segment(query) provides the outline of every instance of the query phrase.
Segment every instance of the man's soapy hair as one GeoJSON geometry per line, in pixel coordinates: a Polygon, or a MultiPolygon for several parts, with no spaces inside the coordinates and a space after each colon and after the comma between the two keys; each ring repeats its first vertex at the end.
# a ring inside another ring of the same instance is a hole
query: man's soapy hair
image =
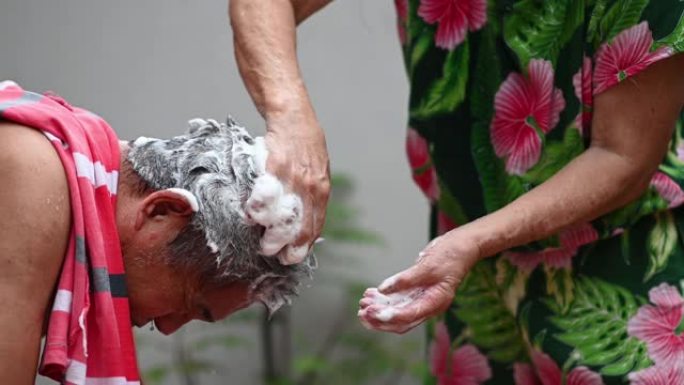
{"type": "Polygon", "coordinates": [[[237,281],[248,281],[254,296],[273,312],[296,295],[300,281],[310,276],[315,264],[315,256],[309,256],[301,263],[287,266],[281,265],[276,257],[260,255],[260,239],[265,228],[246,219],[243,207],[250,194],[256,178],[262,173],[266,155],[263,138],[252,138],[245,129],[229,118],[226,124],[220,124],[214,120],[193,119],[189,123],[189,129],[186,134],[165,140],[141,137],[129,143],[130,149],[126,158],[133,172],[140,178],[141,190],[149,191],[176,188],[187,190],[196,198],[198,208],[188,225],[170,245],[170,264],[198,273],[203,281],[217,285],[237,281]]]}

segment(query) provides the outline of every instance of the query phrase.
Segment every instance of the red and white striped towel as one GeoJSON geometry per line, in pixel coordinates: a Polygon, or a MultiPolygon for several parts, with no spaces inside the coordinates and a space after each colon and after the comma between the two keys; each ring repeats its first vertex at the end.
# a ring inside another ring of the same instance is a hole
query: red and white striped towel
{"type": "Polygon", "coordinates": [[[118,173],[120,162],[119,143],[114,131],[103,119],[88,111],[71,106],[58,96],[51,94],[42,95],[26,91],[13,82],[0,82],[0,119],[31,127],[41,131],[51,140],[62,161],[68,180],[72,213],[72,225],[70,237],[49,322],[45,347],[39,372],[66,385],[140,385],[126,289],[123,261],[116,224],[116,200],[118,173]]]}

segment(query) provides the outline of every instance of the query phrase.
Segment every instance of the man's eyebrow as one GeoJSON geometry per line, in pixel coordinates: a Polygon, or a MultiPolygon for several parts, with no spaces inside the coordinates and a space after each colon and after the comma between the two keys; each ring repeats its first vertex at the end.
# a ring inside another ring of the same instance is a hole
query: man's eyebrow
{"type": "Polygon", "coordinates": [[[206,306],[202,306],[202,313],[204,320],[208,322],[213,323],[215,322],[215,320],[211,312],[206,306]]]}

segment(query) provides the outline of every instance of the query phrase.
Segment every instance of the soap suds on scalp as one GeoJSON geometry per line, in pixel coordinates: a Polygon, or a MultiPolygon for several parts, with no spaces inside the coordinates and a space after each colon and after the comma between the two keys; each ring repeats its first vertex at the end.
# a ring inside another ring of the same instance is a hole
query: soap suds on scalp
{"type": "Polygon", "coordinates": [[[189,191],[185,189],[179,188],[168,188],[167,191],[175,193],[182,196],[188,203],[190,206],[193,212],[195,212],[199,211],[199,205],[197,200],[195,196],[189,191]]]}
{"type": "MultiPolygon", "coordinates": [[[[195,212],[189,225],[193,232],[183,233],[189,237],[201,231],[207,250],[192,249],[198,254],[210,251],[214,254],[200,267],[209,274],[214,274],[211,269],[220,269],[223,276],[251,280],[260,277],[259,284],[253,287],[254,293],[272,312],[295,295],[300,281],[311,274],[316,262],[312,253],[304,249],[283,256],[277,255],[290,252],[301,228],[303,211],[301,199],[286,189],[276,177],[265,172],[268,155],[264,138],[253,138],[245,129],[229,118],[225,125],[210,119],[192,119],[186,134],[169,139],[139,138],[131,142],[127,158],[133,169],[150,188],[156,190],[179,188],[171,191],[186,199],[195,212]]],[[[173,245],[180,254],[187,253],[182,239],[173,245]]]]}
{"type": "Polygon", "coordinates": [[[302,262],[308,254],[308,247],[303,251],[290,245],[296,240],[301,228],[302,218],[301,214],[303,210],[301,199],[294,194],[284,192],[284,188],[281,182],[275,177],[269,174],[265,174],[256,178],[251,194],[245,205],[245,212],[248,219],[264,227],[265,231],[261,240],[261,249],[263,254],[269,256],[278,254],[279,261],[285,265],[294,264],[302,262]]]}
{"type": "Polygon", "coordinates": [[[136,146],[141,146],[149,142],[151,142],[159,139],[154,138],[151,138],[142,136],[140,137],[139,137],[132,143],[136,146]]]}
{"type": "Polygon", "coordinates": [[[218,247],[216,243],[212,241],[209,241],[207,245],[212,253],[216,253],[219,251],[218,247]]]}

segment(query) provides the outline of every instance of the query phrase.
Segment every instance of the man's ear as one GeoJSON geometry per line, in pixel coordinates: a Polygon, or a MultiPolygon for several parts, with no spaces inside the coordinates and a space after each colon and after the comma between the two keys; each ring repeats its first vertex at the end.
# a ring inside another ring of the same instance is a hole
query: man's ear
{"type": "Polygon", "coordinates": [[[144,198],[137,215],[135,226],[136,230],[140,229],[146,221],[152,221],[161,219],[173,221],[171,223],[179,227],[184,227],[198,209],[198,204],[197,200],[193,194],[187,190],[176,188],[155,191],[144,198]]]}

